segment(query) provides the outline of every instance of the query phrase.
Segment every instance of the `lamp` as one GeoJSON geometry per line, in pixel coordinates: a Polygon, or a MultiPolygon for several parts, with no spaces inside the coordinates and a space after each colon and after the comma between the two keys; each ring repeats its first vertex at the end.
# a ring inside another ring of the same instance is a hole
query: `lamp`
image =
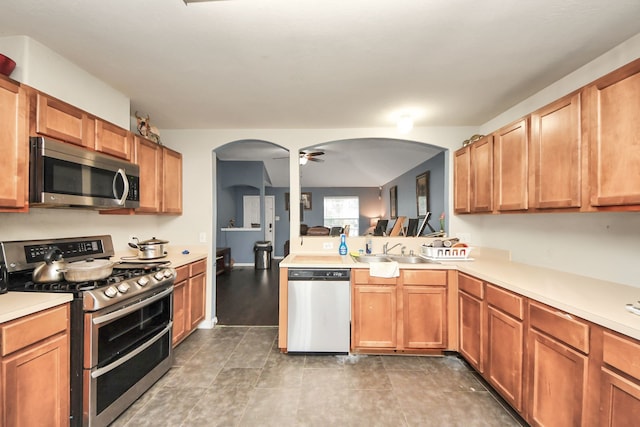
{"type": "Polygon", "coordinates": [[[302,165],[306,165],[308,160],[306,156],[301,156],[299,159],[299,164],[302,165]]]}
{"type": "Polygon", "coordinates": [[[400,133],[404,134],[408,133],[412,130],[413,126],[413,119],[411,115],[407,114],[403,114],[398,118],[397,123],[397,128],[400,133]]]}

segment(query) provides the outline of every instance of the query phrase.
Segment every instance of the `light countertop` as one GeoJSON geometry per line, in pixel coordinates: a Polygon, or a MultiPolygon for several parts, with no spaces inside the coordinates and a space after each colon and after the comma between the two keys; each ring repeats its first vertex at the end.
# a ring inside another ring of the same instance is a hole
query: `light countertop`
{"type": "MultiPolygon", "coordinates": [[[[150,262],[163,261],[171,261],[170,267],[176,268],[203,259],[207,257],[207,248],[204,246],[197,245],[195,246],[168,246],[166,249],[167,253],[166,257],[151,260],[147,260],[150,262]]],[[[144,262],[144,260],[137,259],[138,250],[132,248],[127,250],[118,252],[111,259],[114,261],[121,261],[144,262]]]]}
{"type": "MultiPolygon", "coordinates": [[[[510,261],[508,256],[495,256],[489,251],[473,251],[473,261],[444,261],[439,264],[400,264],[400,269],[455,269],[556,308],[636,339],[640,340],[640,316],[625,311],[625,304],[640,301],[640,288],[559,271],[510,261]]],[[[304,254],[290,254],[280,263],[280,267],[297,268],[368,268],[368,264],[356,262],[350,255],[304,254]]]]}
{"type": "Polygon", "coordinates": [[[53,293],[17,292],[9,292],[4,294],[0,295],[0,323],[7,322],[25,316],[72,301],[72,294],[53,293]]]}

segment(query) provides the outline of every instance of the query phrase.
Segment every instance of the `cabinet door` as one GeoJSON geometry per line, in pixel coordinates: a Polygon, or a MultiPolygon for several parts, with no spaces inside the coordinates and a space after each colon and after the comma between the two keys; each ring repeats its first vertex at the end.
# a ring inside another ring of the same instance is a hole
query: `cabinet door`
{"type": "Polygon", "coordinates": [[[470,167],[470,151],[468,146],[455,152],[454,157],[454,213],[469,213],[471,208],[470,197],[471,174],[470,167]]]}
{"type": "Polygon", "coordinates": [[[480,373],[484,372],[483,354],[484,319],[484,306],[482,301],[475,297],[464,292],[459,292],[459,347],[459,351],[464,358],[480,373]]]}
{"type": "Polygon", "coordinates": [[[397,308],[396,286],[356,285],[353,292],[353,301],[352,326],[353,330],[352,337],[352,348],[397,348],[397,320],[396,316],[397,308]]]}
{"type": "Polygon", "coordinates": [[[153,213],[160,212],[161,208],[161,177],[162,169],[161,165],[162,159],[162,153],[161,146],[144,138],[139,137],[135,137],[135,160],[140,168],[140,205],[135,212],[148,212],[153,213]]]}
{"type": "Polygon", "coordinates": [[[48,136],[78,145],[94,149],[94,136],[92,135],[93,129],[91,128],[92,120],[88,117],[87,113],[79,109],[61,101],[37,92],[36,97],[36,133],[48,136]]]}
{"type": "Polygon", "coordinates": [[[186,319],[187,291],[186,281],[182,281],[174,284],[173,303],[173,313],[172,344],[174,346],[185,337],[187,324],[186,319]]]}
{"type": "Polygon", "coordinates": [[[529,330],[529,364],[530,386],[529,392],[531,400],[528,421],[531,425],[553,427],[581,426],[583,422],[582,416],[585,403],[588,361],[586,356],[557,341],[543,335],[533,330],[529,330]]]}
{"type": "Polygon", "coordinates": [[[637,425],[640,418],[640,383],[627,379],[603,367],[601,381],[602,381],[601,392],[601,412],[600,425],[604,426],[619,427],[623,427],[637,425]]]}
{"type": "Polygon", "coordinates": [[[95,119],[95,150],[128,160],[132,160],[132,138],[130,132],[124,129],[100,119],[95,119]]]}
{"type": "Polygon", "coordinates": [[[205,317],[205,303],[206,279],[205,274],[200,274],[190,278],[188,282],[189,290],[189,318],[188,327],[189,331],[194,330],[205,317]]]}
{"type": "Polygon", "coordinates": [[[540,209],[549,208],[568,208],[581,206],[581,185],[582,169],[581,165],[582,145],[580,118],[580,94],[575,94],[564,98],[531,114],[531,154],[533,206],[540,209]]]}
{"type": "Polygon", "coordinates": [[[495,134],[494,147],[495,176],[496,208],[500,211],[526,210],[528,206],[528,143],[527,120],[523,119],[509,126],[502,128],[495,134]]]}
{"type": "Polygon", "coordinates": [[[403,348],[446,348],[447,342],[446,320],[447,312],[447,302],[446,288],[433,286],[403,286],[403,348]]]}
{"type": "Polygon", "coordinates": [[[640,145],[637,140],[640,133],[640,102],[640,59],[598,80],[587,89],[590,109],[589,119],[590,181],[590,201],[592,206],[640,205],[640,181],[637,177],[640,169],[640,145]]]}
{"type": "Polygon", "coordinates": [[[162,211],[166,213],[177,214],[182,214],[182,155],[163,146],[162,151],[162,162],[163,166],[162,183],[162,211]]]}
{"type": "Polygon", "coordinates": [[[25,350],[18,351],[9,356],[2,359],[2,406],[4,410],[3,418],[0,424],[8,426],[67,426],[69,422],[69,377],[69,346],[68,335],[65,333],[46,340],[25,350]]]}
{"type": "Polygon", "coordinates": [[[493,208],[493,140],[493,136],[489,135],[475,142],[470,145],[471,163],[471,212],[490,212],[493,208]]]}
{"type": "Polygon", "coordinates": [[[492,306],[488,306],[487,311],[488,318],[487,323],[487,360],[486,371],[488,380],[505,399],[511,405],[519,412],[523,411],[523,352],[524,342],[523,323],[492,306]]]}
{"type": "Polygon", "coordinates": [[[0,171],[2,171],[2,179],[0,179],[0,210],[27,210],[28,186],[28,144],[27,119],[28,109],[26,92],[19,85],[0,77],[0,123],[2,128],[0,132],[0,171]]]}

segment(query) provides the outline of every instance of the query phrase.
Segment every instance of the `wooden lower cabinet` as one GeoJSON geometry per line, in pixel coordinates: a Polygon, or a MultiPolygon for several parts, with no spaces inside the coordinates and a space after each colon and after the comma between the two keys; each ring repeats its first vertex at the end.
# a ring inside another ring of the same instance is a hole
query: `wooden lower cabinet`
{"type": "Polygon", "coordinates": [[[637,425],[640,418],[640,342],[636,340],[605,330],[603,334],[603,359],[601,369],[600,408],[600,416],[599,425],[617,427],[637,425]]]}
{"type": "Polygon", "coordinates": [[[524,299],[520,296],[487,283],[486,291],[487,309],[486,351],[487,358],[485,372],[487,380],[519,414],[523,412],[524,338],[524,299]]]}
{"type": "Polygon", "coordinates": [[[486,309],[484,301],[484,283],[480,280],[464,274],[460,273],[458,277],[458,286],[459,290],[458,299],[459,344],[458,349],[461,355],[480,373],[484,373],[484,360],[485,346],[484,341],[486,325],[485,317],[486,309]]]}
{"type": "Polygon", "coordinates": [[[529,301],[528,359],[529,391],[531,401],[527,419],[532,426],[577,426],[588,425],[587,387],[589,378],[590,327],[587,323],[568,314],[536,302],[529,301]]]}
{"type": "Polygon", "coordinates": [[[207,260],[204,259],[176,268],[177,274],[176,280],[174,285],[173,308],[173,334],[172,343],[174,347],[182,341],[190,334],[194,331],[200,322],[205,319],[206,313],[206,272],[207,260]]]}
{"type": "Polygon", "coordinates": [[[447,276],[445,271],[425,270],[402,270],[399,279],[371,277],[368,270],[355,269],[352,275],[353,284],[352,299],[352,350],[364,352],[377,350],[384,351],[396,351],[419,352],[425,350],[446,349],[448,341],[447,331],[447,276]]]}
{"type": "Polygon", "coordinates": [[[69,349],[69,306],[66,304],[20,318],[0,325],[0,338],[2,342],[2,354],[0,358],[0,426],[67,426],[69,421],[70,368],[69,349]]]}

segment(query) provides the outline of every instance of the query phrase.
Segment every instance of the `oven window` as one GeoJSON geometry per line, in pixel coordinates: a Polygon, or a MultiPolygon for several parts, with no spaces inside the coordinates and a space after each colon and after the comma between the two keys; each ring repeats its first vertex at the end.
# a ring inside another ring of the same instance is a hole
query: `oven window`
{"type": "Polygon", "coordinates": [[[139,309],[98,328],[98,356],[97,367],[103,367],[134,350],[141,344],[157,334],[170,323],[171,316],[171,295],[143,306],[139,309]]]}
{"type": "Polygon", "coordinates": [[[109,371],[97,378],[96,383],[97,391],[96,414],[99,414],[116,400],[131,387],[137,383],[157,366],[161,362],[167,358],[169,354],[171,343],[171,334],[167,332],[162,338],[133,358],[112,370],[109,371]]]}

